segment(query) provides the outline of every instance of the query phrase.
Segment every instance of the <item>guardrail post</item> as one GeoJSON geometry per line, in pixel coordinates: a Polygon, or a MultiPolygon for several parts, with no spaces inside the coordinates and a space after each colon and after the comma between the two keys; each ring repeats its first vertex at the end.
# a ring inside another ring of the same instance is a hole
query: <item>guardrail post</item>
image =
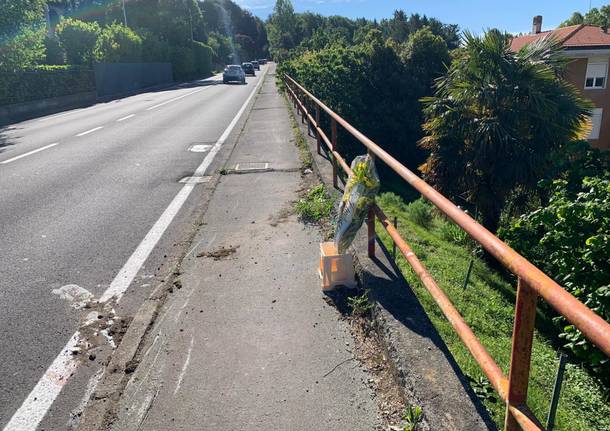
{"type": "Polygon", "coordinates": [[[520,431],[521,427],[513,416],[509,409],[509,405],[519,405],[526,404],[528,387],[532,344],[536,313],[537,293],[519,277],[518,283],[515,310],[510,368],[508,386],[507,404],[505,424],[505,431],[520,431]]]}
{"type": "MultiPolygon", "coordinates": [[[[333,117],[331,120],[331,135],[332,151],[337,151],[337,122],[333,117]]],[[[337,162],[336,158],[334,154],[332,154],[332,158],[333,180],[333,186],[338,189],[338,169],[337,162]]]]}
{"type": "MultiPolygon", "coordinates": [[[[301,117],[301,121],[303,125],[305,122],[306,115],[305,111],[306,107],[306,99],[307,98],[303,97],[301,102],[302,104],[301,117]]],[[[305,95],[303,94],[302,94],[303,96],[305,95]]]]}
{"type": "MultiPolygon", "coordinates": [[[[367,221],[368,243],[368,254],[369,258],[375,258],[375,241],[376,237],[375,226],[375,213],[373,207],[369,208],[367,216],[367,221]]],[[[375,156],[370,149],[367,152],[374,164],[375,161],[375,156]]]]}
{"type": "Polygon", "coordinates": [[[376,236],[375,227],[375,213],[373,207],[371,206],[368,211],[367,218],[368,245],[368,254],[369,258],[375,258],[375,240],[376,236]]]}
{"type": "Polygon", "coordinates": [[[320,109],[319,105],[316,104],[315,112],[316,130],[317,151],[318,155],[322,154],[321,153],[321,137],[319,131],[320,126],[321,128],[320,121],[320,109]]]}

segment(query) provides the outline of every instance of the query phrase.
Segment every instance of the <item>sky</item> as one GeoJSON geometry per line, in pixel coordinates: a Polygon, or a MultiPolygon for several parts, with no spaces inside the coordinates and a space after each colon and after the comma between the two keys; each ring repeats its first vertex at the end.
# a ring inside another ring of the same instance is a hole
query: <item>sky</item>
{"type": "MultiPolygon", "coordinates": [[[[462,28],[478,34],[488,28],[494,27],[511,33],[530,32],[534,15],[543,15],[543,29],[555,28],[575,11],[587,12],[590,3],[592,7],[598,7],[610,3],[609,0],[417,0],[292,0],[296,12],[311,11],[326,15],[340,15],[352,18],[364,17],[371,19],[375,18],[379,19],[391,16],[395,9],[402,9],[409,14],[416,13],[437,18],[446,23],[457,24],[462,28]]],[[[264,19],[272,12],[276,0],[233,0],[254,14],[264,19]]]]}

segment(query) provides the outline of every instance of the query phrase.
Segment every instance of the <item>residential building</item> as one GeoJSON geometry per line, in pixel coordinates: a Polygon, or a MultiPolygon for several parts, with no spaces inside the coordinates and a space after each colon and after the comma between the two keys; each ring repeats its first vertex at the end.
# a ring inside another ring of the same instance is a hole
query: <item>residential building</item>
{"type": "Polygon", "coordinates": [[[533,20],[533,26],[532,33],[514,37],[510,46],[515,52],[530,43],[545,37],[552,37],[562,44],[564,54],[571,59],[567,68],[566,78],[575,85],[580,92],[594,103],[595,107],[592,113],[592,128],[587,140],[594,146],[601,149],[610,149],[610,88],[608,84],[608,65],[610,57],[610,34],[607,28],[581,24],[556,29],[548,31],[542,31],[542,16],[536,16],[533,20]]]}

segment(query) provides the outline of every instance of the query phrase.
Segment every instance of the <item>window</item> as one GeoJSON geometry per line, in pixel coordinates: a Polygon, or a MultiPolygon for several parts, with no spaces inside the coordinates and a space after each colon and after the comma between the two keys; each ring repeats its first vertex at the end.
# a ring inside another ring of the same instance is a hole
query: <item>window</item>
{"type": "Polygon", "coordinates": [[[591,58],[588,63],[586,73],[585,85],[585,89],[604,89],[606,86],[608,63],[608,59],[597,59],[591,58]]]}
{"type": "Polygon", "coordinates": [[[599,139],[599,137],[601,126],[603,110],[602,108],[596,108],[592,110],[592,114],[591,118],[592,126],[591,130],[587,138],[590,140],[599,139]]]}

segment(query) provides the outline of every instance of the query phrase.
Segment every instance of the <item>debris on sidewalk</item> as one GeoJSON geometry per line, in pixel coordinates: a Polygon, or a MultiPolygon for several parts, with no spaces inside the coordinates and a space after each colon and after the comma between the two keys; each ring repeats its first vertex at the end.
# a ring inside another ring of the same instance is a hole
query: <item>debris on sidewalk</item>
{"type": "Polygon", "coordinates": [[[234,254],[240,246],[234,246],[230,245],[227,247],[222,246],[214,251],[208,252],[204,252],[197,254],[197,257],[203,257],[212,258],[216,261],[220,260],[225,259],[234,254]]]}

